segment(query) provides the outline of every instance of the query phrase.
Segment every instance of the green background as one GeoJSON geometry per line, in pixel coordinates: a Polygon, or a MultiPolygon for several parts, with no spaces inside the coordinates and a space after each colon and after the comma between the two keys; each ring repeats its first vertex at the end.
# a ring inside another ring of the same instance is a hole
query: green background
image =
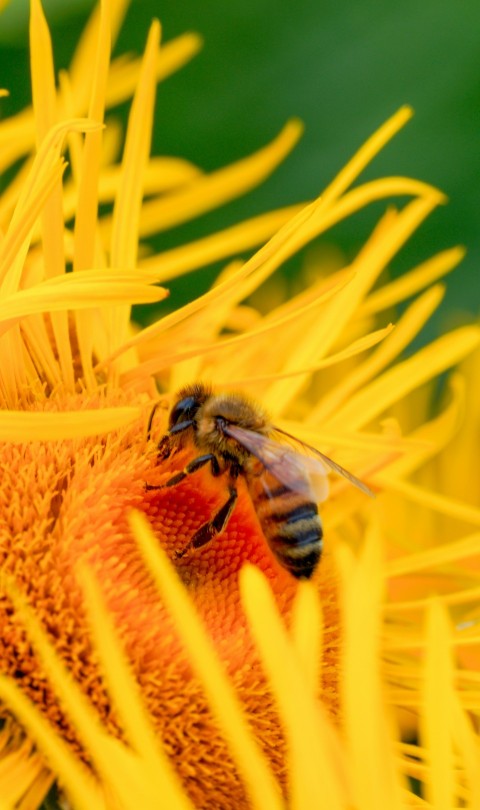
{"type": "MultiPolygon", "coordinates": [[[[416,116],[377,159],[361,179],[386,174],[408,174],[437,185],[450,197],[450,203],[433,214],[393,263],[392,273],[397,274],[439,250],[461,242],[469,249],[466,260],[448,279],[447,299],[423,337],[478,315],[480,300],[479,262],[480,258],[479,197],[480,5],[477,0],[389,0],[331,0],[324,2],[275,0],[183,1],[133,0],[116,51],[143,49],[151,17],[160,16],[166,40],[191,29],[204,37],[204,48],[190,64],[159,87],[153,151],[186,157],[210,171],[256,150],[274,137],[288,118],[298,115],[306,124],[306,132],[293,154],[265,184],[236,202],[162,236],[156,246],[171,247],[269,209],[316,196],[366,138],[403,103],[412,104],[416,116]]],[[[5,115],[28,102],[27,2],[12,0],[0,21],[1,85],[10,89],[12,96],[1,103],[5,115]]],[[[91,2],[50,0],[44,3],[53,34],[57,67],[66,66],[91,2]]],[[[372,207],[342,224],[327,236],[350,257],[362,244],[384,206],[372,207]]],[[[171,303],[177,304],[208,286],[218,268],[210,268],[173,284],[171,303]]],[[[294,273],[298,264],[294,264],[285,272],[294,273]]]]}

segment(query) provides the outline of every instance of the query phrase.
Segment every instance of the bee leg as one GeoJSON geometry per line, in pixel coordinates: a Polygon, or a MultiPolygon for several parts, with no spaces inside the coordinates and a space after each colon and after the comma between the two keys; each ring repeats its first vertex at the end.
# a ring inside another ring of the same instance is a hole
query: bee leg
{"type": "Polygon", "coordinates": [[[189,475],[195,472],[206,464],[210,463],[211,467],[211,472],[214,477],[219,476],[222,472],[218,461],[215,455],[211,453],[193,458],[181,472],[177,473],[171,478],[161,485],[153,485],[145,484],[145,490],[155,490],[167,488],[177,485],[189,475]]]}
{"type": "Polygon", "coordinates": [[[229,488],[229,496],[226,502],[220,508],[213,518],[208,522],[202,525],[193,536],[187,545],[180,551],[176,551],[175,555],[178,560],[190,551],[201,547],[205,545],[226,529],[237,500],[238,492],[235,486],[232,483],[229,488]]]}
{"type": "Polygon", "coordinates": [[[153,422],[154,417],[160,403],[156,402],[153,407],[150,414],[147,426],[147,432],[146,436],[148,442],[149,441],[151,437],[151,433],[153,422]]]}
{"type": "Polygon", "coordinates": [[[167,459],[170,455],[172,451],[172,447],[170,439],[170,436],[167,434],[162,437],[157,447],[158,453],[157,458],[159,461],[163,461],[167,459]]]}

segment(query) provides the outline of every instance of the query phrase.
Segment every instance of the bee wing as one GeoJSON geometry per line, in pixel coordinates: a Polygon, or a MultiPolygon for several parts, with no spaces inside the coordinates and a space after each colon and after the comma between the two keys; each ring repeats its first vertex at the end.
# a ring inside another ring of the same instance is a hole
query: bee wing
{"type": "Polygon", "coordinates": [[[325,479],[329,468],[343,477],[370,497],[375,496],[368,486],[347,470],[324,454],[287,433],[279,428],[275,428],[271,437],[267,437],[254,431],[247,430],[238,426],[229,424],[225,426],[225,432],[234,438],[260,460],[265,466],[281,483],[306,494],[310,491],[307,484],[301,485],[300,481],[305,479],[306,472],[314,477],[314,489],[320,502],[328,496],[328,486],[325,479]],[[295,480],[299,482],[296,487],[295,480]]]}
{"type": "Polygon", "coordinates": [[[306,455],[306,460],[317,458],[322,461],[324,465],[343,477],[370,497],[374,497],[374,494],[370,488],[350,472],[315,448],[302,442],[279,428],[275,428],[276,432],[283,436],[291,442],[300,446],[300,452],[313,455],[306,455]]]}
{"type": "MultiPolygon", "coordinates": [[[[225,433],[236,440],[259,460],[275,479],[290,489],[312,498],[312,491],[319,502],[326,499],[328,495],[327,467],[320,457],[307,456],[301,442],[295,442],[296,446],[290,447],[283,441],[231,424],[226,424],[223,429],[225,433]]],[[[264,482],[265,490],[269,491],[268,485],[264,482]]]]}

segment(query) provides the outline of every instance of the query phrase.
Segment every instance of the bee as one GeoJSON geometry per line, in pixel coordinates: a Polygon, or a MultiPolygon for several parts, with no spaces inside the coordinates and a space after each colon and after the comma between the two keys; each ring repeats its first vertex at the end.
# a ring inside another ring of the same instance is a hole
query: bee
{"type": "MultiPolygon", "coordinates": [[[[368,487],[354,476],[323,454],[272,425],[262,408],[239,393],[216,393],[204,384],[194,384],[184,388],[178,393],[169,415],[168,429],[158,445],[159,455],[163,460],[186,445],[193,445],[198,454],[185,467],[160,486],[146,485],[147,489],[172,488],[204,466],[209,465],[212,476],[225,480],[227,498],[215,515],[198,529],[185,547],[176,553],[177,559],[207,544],[226,529],[238,498],[237,479],[243,477],[268,545],[279,563],[296,578],[310,578],[318,565],[322,552],[323,530],[317,504],[326,498],[328,492],[327,477],[328,469],[332,469],[366,493],[372,495],[368,487]]],[[[155,408],[151,414],[148,429],[150,435],[155,408]]]]}

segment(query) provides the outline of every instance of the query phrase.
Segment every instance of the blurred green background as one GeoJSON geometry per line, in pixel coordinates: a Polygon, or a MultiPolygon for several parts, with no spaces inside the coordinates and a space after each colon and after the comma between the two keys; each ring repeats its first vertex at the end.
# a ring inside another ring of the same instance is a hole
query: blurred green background
{"type": "MultiPolygon", "coordinates": [[[[478,314],[480,301],[480,264],[479,199],[480,5],[478,0],[386,0],[328,0],[324,2],[276,0],[237,0],[200,2],[196,0],[133,0],[116,50],[142,50],[152,16],[161,17],[165,40],[192,29],[204,37],[204,48],[190,64],[158,88],[154,152],[187,157],[209,171],[249,154],[271,140],[290,116],[299,116],[307,128],[298,148],[265,184],[236,202],[162,236],[157,245],[171,247],[269,209],[315,197],[368,136],[403,103],[412,104],[416,116],[377,159],[364,177],[404,173],[435,184],[449,196],[450,203],[433,214],[393,263],[392,274],[397,274],[439,250],[461,242],[469,251],[462,265],[448,277],[447,300],[428,328],[424,338],[478,314]]],[[[6,115],[28,103],[28,2],[12,0],[0,22],[1,85],[10,89],[12,95],[1,104],[6,115]]],[[[89,0],[45,0],[44,4],[53,35],[57,69],[67,65],[83,22],[94,4],[89,0]]],[[[361,246],[383,207],[369,209],[341,224],[328,237],[349,257],[361,246]]],[[[211,268],[173,283],[171,302],[176,304],[207,287],[219,268],[211,268]]]]}

